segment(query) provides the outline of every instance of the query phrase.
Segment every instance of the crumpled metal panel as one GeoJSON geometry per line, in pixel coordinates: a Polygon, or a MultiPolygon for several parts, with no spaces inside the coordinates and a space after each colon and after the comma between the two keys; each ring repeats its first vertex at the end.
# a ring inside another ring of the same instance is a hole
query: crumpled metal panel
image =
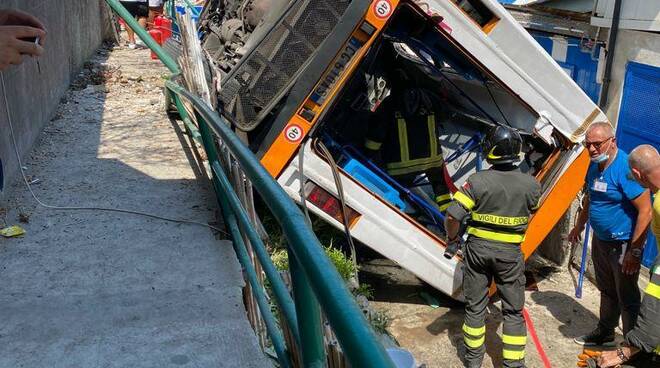
{"type": "Polygon", "coordinates": [[[238,65],[223,82],[219,98],[224,106],[224,112],[232,116],[235,123],[241,130],[248,131],[253,130],[272,109],[295,81],[297,76],[335,26],[351,2],[348,0],[298,0],[281,20],[254,49],[249,51],[238,65]]]}

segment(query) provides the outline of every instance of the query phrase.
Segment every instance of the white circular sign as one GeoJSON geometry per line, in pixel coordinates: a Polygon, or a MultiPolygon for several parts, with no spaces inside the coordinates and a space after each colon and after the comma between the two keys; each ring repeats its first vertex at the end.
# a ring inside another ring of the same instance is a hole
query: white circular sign
{"type": "Polygon", "coordinates": [[[393,9],[392,10],[392,5],[389,0],[379,0],[374,4],[373,9],[375,16],[380,19],[385,19],[389,17],[393,9]]]}
{"type": "Polygon", "coordinates": [[[301,126],[300,126],[296,124],[290,124],[285,130],[284,136],[285,135],[286,140],[292,143],[296,143],[300,141],[302,139],[304,131],[301,126]]]}

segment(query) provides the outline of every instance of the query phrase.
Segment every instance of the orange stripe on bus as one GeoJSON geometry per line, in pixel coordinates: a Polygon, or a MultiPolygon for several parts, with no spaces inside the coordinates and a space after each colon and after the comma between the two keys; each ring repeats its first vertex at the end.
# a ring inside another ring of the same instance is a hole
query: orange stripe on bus
{"type": "MultiPolygon", "coordinates": [[[[336,95],[344,86],[347,80],[352,74],[357,67],[384,26],[388,19],[381,19],[374,14],[375,5],[384,0],[374,0],[367,11],[365,19],[377,29],[376,33],[364,44],[356,54],[351,63],[344,72],[336,84],[328,97],[320,108],[316,109],[316,116],[311,123],[302,118],[296,113],[290,120],[286,126],[266,152],[262,158],[261,163],[272,176],[277,178],[292,158],[299,146],[303,142],[312,126],[316,123],[320,112],[328,108],[328,104],[332,101],[336,95]],[[303,138],[294,143],[285,138],[286,129],[292,124],[296,124],[304,129],[303,138]]],[[[388,0],[392,7],[392,15],[394,12],[399,3],[399,0],[388,0]]],[[[309,101],[309,95],[305,101],[309,101]]]]}

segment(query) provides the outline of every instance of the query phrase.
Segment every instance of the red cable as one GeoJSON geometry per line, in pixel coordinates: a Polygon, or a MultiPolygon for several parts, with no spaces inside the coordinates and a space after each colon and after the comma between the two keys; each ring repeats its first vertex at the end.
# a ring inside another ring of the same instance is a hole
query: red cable
{"type": "Polygon", "coordinates": [[[543,362],[545,368],[551,368],[550,362],[539,340],[537,335],[531,318],[526,308],[523,308],[523,315],[526,322],[527,328],[531,336],[537,350],[543,362]]]}

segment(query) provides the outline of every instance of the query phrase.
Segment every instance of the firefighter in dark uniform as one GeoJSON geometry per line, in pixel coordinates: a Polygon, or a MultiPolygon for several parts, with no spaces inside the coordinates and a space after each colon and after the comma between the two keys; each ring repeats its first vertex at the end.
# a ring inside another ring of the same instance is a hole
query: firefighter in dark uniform
{"type": "Polygon", "coordinates": [[[370,118],[368,132],[364,144],[369,157],[384,164],[389,175],[404,187],[412,187],[418,174],[425,173],[433,189],[436,202],[442,212],[451,204],[451,195],[444,176],[444,160],[438,138],[438,126],[437,121],[439,117],[438,98],[430,91],[424,88],[416,87],[406,72],[401,69],[396,69],[392,78],[392,95],[387,98],[370,118]]]}
{"type": "Polygon", "coordinates": [[[485,314],[489,298],[489,287],[494,279],[502,301],[503,327],[503,367],[524,367],[526,328],[522,313],[525,283],[523,255],[520,246],[527,228],[530,214],[537,208],[542,189],[536,179],[519,171],[516,165],[522,149],[522,138],[514,129],[498,125],[486,135],[482,144],[487,161],[492,165],[490,169],[472,174],[453,196],[454,202],[447,210],[445,224],[448,245],[460,241],[458,232],[462,221],[468,221],[466,231],[468,236],[464,251],[464,262],[463,287],[466,304],[464,327],[464,340],[467,350],[465,361],[466,367],[480,367],[485,353],[485,314]]]}

